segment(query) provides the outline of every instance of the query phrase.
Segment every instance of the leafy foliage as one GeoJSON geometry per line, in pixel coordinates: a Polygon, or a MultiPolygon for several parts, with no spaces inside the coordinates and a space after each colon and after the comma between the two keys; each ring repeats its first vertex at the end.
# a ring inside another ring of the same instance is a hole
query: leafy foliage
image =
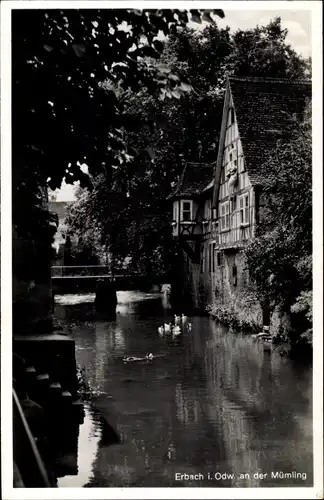
{"type": "Polygon", "coordinates": [[[120,129],[124,122],[122,103],[117,97],[113,87],[108,89],[102,84],[107,79],[124,89],[138,90],[144,86],[154,93],[167,86],[177,86],[177,81],[168,78],[156,65],[152,66],[147,58],[158,58],[164,44],[156,37],[161,31],[166,35],[175,31],[177,26],[184,26],[189,19],[200,20],[202,13],[194,10],[189,14],[174,10],[161,10],[155,11],[127,9],[111,10],[17,10],[13,11],[13,122],[14,168],[18,171],[22,161],[31,168],[39,167],[44,180],[50,178],[50,187],[54,189],[60,186],[64,176],[69,183],[76,180],[87,181],[78,164],[87,160],[92,176],[104,171],[108,176],[109,168],[104,169],[102,163],[109,167],[120,162],[126,153],[127,147],[122,139],[120,129]]]}
{"type": "MultiPolygon", "coordinates": [[[[78,198],[77,211],[73,202],[68,208],[68,213],[66,219],[69,230],[66,238],[74,241],[72,242],[64,256],[64,265],[89,265],[106,264],[107,260],[107,253],[106,249],[102,243],[100,231],[93,218],[89,217],[87,209],[87,193],[81,188],[77,194],[78,198]]],[[[66,242],[65,247],[66,250],[66,242]]]]}
{"type": "MultiPolygon", "coordinates": [[[[255,281],[261,298],[267,297],[273,305],[279,304],[287,311],[291,309],[293,313],[301,312],[303,303],[308,311],[307,318],[311,322],[310,307],[312,280],[312,147],[310,106],[308,106],[303,124],[295,123],[295,131],[290,143],[278,144],[278,148],[267,163],[263,166],[264,172],[264,183],[262,188],[265,201],[265,207],[263,217],[259,227],[257,237],[249,244],[246,253],[250,275],[255,281]]],[[[304,328],[304,324],[298,324],[296,328],[304,328]]]]}
{"type": "Polygon", "coordinates": [[[127,125],[123,129],[123,137],[128,146],[129,157],[114,170],[109,179],[104,175],[95,178],[93,193],[89,194],[88,209],[103,232],[104,238],[109,238],[114,252],[124,256],[130,253],[136,262],[148,268],[152,265],[156,268],[163,264],[168,270],[174,250],[170,229],[170,206],[164,201],[183,170],[184,163],[188,161],[209,163],[214,162],[217,154],[219,132],[222,114],[226,72],[238,76],[286,76],[298,78],[304,75],[305,64],[285,42],[286,31],[281,28],[280,19],[276,19],[266,26],[245,32],[240,30],[232,35],[229,28],[221,29],[216,25],[207,25],[202,31],[195,31],[186,27],[171,35],[164,43],[164,49],[157,64],[163,73],[176,81],[188,82],[192,90],[179,95],[165,90],[158,100],[145,86],[138,91],[129,91],[118,87],[118,99],[123,102],[124,118],[127,125]],[[247,50],[249,55],[249,64],[241,64],[242,59],[247,57],[247,50]],[[263,56],[266,48],[267,57],[263,56]]]}
{"type": "Polygon", "coordinates": [[[303,76],[307,67],[307,62],[299,57],[297,54],[286,41],[288,30],[282,28],[280,18],[276,18],[265,26],[259,26],[254,29],[248,30],[239,30],[233,35],[232,42],[233,49],[226,62],[229,72],[237,76],[247,76],[270,77],[295,79],[303,76]]]}
{"type": "Polygon", "coordinates": [[[179,88],[179,81],[150,62],[152,58],[158,58],[164,44],[157,38],[161,31],[165,36],[192,20],[198,21],[213,14],[223,17],[223,11],[140,10],[131,9],[77,10],[44,9],[26,10],[15,9],[12,13],[12,151],[13,225],[18,238],[33,242],[40,239],[45,248],[49,247],[55,231],[53,221],[44,204],[47,185],[53,189],[60,187],[63,178],[69,183],[79,180],[83,186],[91,186],[90,178],[80,170],[80,165],[86,160],[93,177],[103,173],[110,188],[112,167],[122,165],[129,157],[122,129],[128,126],[124,113],[122,100],[118,99],[118,88],[137,91],[144,86],[151,93],[158,97],[163,88],[181,95],[187,89],[179,88]],[[115,85],[109,86],[103,84],[107,79],[115,85]]]}

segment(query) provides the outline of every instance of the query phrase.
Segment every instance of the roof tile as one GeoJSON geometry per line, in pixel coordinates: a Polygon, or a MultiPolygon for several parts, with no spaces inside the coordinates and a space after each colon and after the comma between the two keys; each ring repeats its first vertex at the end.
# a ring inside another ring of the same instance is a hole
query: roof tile
{"type": "Polygon", "coordinates": [[[229,82],[236,114],[239,132],[247,169],[251,183],[256,184],[262,182],[260,175],[260,168],[267,160],[277,145],[279,139],[285,140],[291,137],[294,115],[298,122],[302,122],[307,101],[311,99],[312,90],[310,81],[295,81],[279,79],[259,78],[240,78],[230,77],[229,82]]]}
{"type": "Polygon", "coordinates": [[[186,163],[180,178],[172,193],[166,198],[168,199],[184,197],[192,197],[199,196],[204,189],[212,186],[215,166],[214,164],[208,164],[188,162],[186,163]]]}

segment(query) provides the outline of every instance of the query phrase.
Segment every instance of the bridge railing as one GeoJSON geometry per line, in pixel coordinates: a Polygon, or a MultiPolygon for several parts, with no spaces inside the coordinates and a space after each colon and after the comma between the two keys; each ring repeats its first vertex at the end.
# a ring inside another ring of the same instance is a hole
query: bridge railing
{"type": "Polygon", "coordinates": [[[54,277],[82,276],[101,276],[110,275],[111,272],[108,266],[96,265],[92,265],[90,266],[52,266],[51,271],[51,276],[54,277]]]}
{"type": "Polygon", "coordinates": [[[70,277],[80,277],[85,276],[89,277],[94,276],[98,277],[103,276],[127,276],[131,275],[133,276],[139,274],[136,270],[131,270],[127,268],[118,268],[114,270],[113,274],[109,266],[97,265],[92,265],[88,266],[51,266],[51,278],[70,277]]]}

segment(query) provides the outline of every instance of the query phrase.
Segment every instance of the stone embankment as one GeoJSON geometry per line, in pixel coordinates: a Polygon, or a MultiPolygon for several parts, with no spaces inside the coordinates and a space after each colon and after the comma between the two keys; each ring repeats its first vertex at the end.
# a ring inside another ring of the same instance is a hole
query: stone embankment
{"type": "MultiPolygon", "coordinates": [[[[77,473],[77,442],[80,424],[84,419],[83,404],[78,395],[78,386],[76,370],[74,341],[64,334],[47,334],[49,335],[14,336],[13,373],[13,386],[44,465],[51,485],[56,486],[57,478],[67,474],[72,475],[77,473]]],[[[27,481],[23,474],[26,467],[24,453],[18,452],[18,456],[14,457],[16,473],[14,479],[18,481],[18,485],[27,481]]],[[[15,449],[19,450],[19,443],[15,449]]]]}

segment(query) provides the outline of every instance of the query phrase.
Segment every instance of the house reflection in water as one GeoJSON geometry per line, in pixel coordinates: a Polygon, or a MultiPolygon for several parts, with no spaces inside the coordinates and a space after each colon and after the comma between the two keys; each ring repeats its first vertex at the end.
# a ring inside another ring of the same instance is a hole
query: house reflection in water
{"type": "Polygon", "coordinates": [[[65,468],[63,477],[59,477],[58,482],[58,487],[81,487],[88,483],[92,475],[92,464],[94,463],[98,447],[101,437],[100,423],[95,420],[88,406],[85,406],[85,416],[83,424],[80,427],[75,443],[75,447],[72,453],[65,455],[65,468]]]}

